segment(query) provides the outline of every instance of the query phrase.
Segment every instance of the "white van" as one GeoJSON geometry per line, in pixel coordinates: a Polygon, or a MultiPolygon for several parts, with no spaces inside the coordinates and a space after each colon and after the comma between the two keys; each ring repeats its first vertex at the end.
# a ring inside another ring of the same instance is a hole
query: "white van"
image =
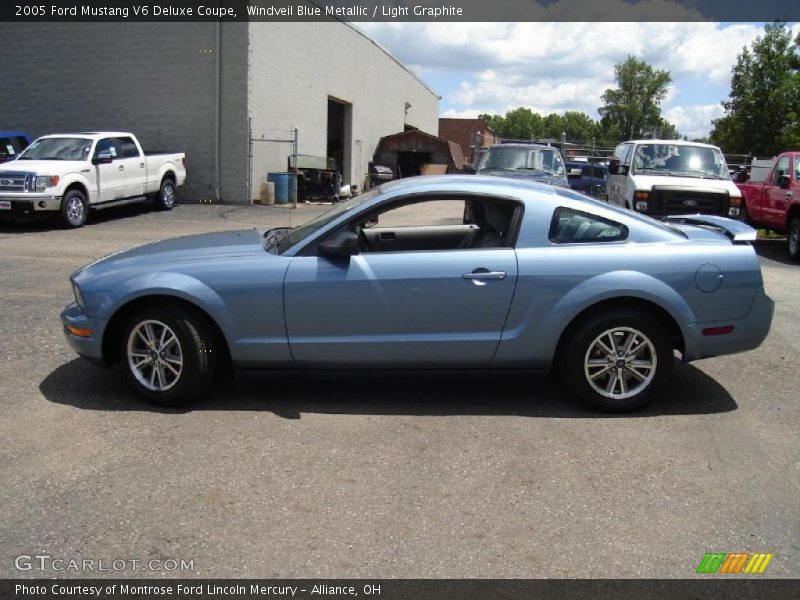
{"type": "Polygon", "coordinates": [[[741,193],[731,179],[725,159],[718,147],[706,144],[677,140],[637,140],[621,143],[615,150],[609,168],[606,189],[609,202],[633,210],[656,217],[674,214],[703,213],[739,219],[742,204],[741,193]]]}

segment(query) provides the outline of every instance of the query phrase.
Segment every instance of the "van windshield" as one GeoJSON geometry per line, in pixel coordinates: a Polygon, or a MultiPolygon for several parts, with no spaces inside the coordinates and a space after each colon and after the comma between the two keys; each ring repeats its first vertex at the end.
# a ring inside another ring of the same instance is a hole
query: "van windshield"
{"type": "Polygon", "coordinates": [[[729,171],[724,157],[719,149],[710,147],[663,143],[650,143],[637,146],[632,163],[634,173],[643,174],[719,179],[730,179],[729,171]]]}
{"type": "Polygon", "coordinates": [[[33,142],[19,157],[18,160],[49,160],[82,161],[88,160],[89,155],[92,145],[92,140],[87,138],[74,138],[60,137],[58,138],[42,138],[33,142]]]}

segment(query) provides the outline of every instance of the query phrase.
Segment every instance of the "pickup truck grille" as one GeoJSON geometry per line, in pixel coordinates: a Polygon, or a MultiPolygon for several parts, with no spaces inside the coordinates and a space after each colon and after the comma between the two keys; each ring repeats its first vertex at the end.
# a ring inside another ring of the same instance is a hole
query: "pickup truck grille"
{"type": "Polygon", "coordinates": [[[31,190],[33,187],[33,174],[20,172],[4,172],[0,171],[0,192],[25,192],[31,190]]]}
{"type": "Polygon", "coordinates": [[[728,216],[729,198],[727,193],[697,191],[693,190],[670,190],[653,188],[653,213],[660,215],[682,214],[695,213],[728,216]]]}

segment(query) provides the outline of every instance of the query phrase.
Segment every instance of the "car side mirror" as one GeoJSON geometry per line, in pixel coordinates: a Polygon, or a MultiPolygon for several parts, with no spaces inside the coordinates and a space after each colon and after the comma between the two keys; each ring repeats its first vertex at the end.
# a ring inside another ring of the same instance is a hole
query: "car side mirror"
{"type": "Polygon", "coordinates": [[[619,172],[620,168],[620,164],[618,159],[612,159],[609,164],[608,169],[609,173],[613,175],[621,174],[619,172]]]}
{"type": "Polygon", "coordinates": [[[466,162],[463,166],[463,172],[466,174],[474,174],[476,173],[476,169],[474,165],[467,163],[466,162]]]}
{"type": "Polygon", "coordinates": [[[778,182],[779,186],[784,188],[788,188],[790,183],[790,178],[788,174],[780,174],[778,177],[778,182]]]}
{"type": "Polygon", "coordinates": [[[319,249],[320,253],[326,256],[342,258],[358,254],[359,250],[359,242],[358,235],[351,231],[347,230],[338,233],[331,239],[320,244],[319,249]]]}
{"type": "Polygon", "coordinates": [[[113,163],[113,157],[110,151],[104,151],[97,153],[91,162],[95,165],[108,164],[113,163]]]}
{"type": "Polygon", "coordinates": [[[379,217],[380,216],[376,215],[365,221],[363,222],[362,227],[363,228],[370,228],[378,225],[379,223],[379,217]]]}

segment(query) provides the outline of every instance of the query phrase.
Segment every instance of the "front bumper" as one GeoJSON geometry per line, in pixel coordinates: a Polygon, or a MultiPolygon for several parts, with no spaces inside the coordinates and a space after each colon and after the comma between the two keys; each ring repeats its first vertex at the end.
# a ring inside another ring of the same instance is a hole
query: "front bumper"
{"type": "Polygon", "coordinates": [[[56,211],[60,210],[61,204],[61,196],[56,196],[30,193],[14,195],[0,193],[0,217],[7,216],[18,217],[42,211],[56,211]]]}
{"type": "Polygon", "coordinates": [[[82,357],[99,366],[107,366],[102,354],[102,340],[107,321],[88,317],[77,303],[73,302],[64,309],[60,316],[65,336],[71,347],[82,357]],[[91,335],[85,337],[75,335],[68,330],[67,325],[78,329],[91,331],[91,335]]]}
{"type": "Polygon", "coordinates": [[[761,287],[757,293],[748,315],[742,319],[713,322],[696,323],[685,330],[686,351],[684,355],[684,362],[698,359],[736,353],[751,350],[760,346],[770,331],[774,310],[774,302],[761,287]],[[702,330],[728,326],[733,325],[734,329],[730,333],[722,335],[703,335],[702,330]]]}

